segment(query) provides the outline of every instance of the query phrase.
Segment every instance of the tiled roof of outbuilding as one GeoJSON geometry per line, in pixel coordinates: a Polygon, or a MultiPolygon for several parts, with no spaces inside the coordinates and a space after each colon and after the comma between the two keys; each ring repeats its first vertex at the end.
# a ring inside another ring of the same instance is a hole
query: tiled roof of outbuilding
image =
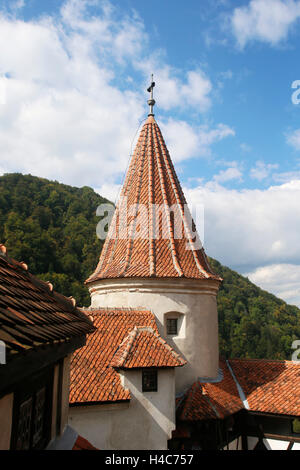
{"type": "Polygon", "coordinates": [[[229,370],[225,361],[221,360],[220,362],[220,366],[222,373],[222,378],[219,382],[205,383],[198,381],[196,381],[186,394],[186,397],[180,411],[180,419],[194,421],[205,419],[222,419],[244,408],[243,403],[240,397],[234,380],[229,370]]]}
{"type": "Polygon", "coordinates": [[[186,204],[185,198],[159,127],[153,116],[149,116],[141,131],[127,174],[120,198],[95,272],[85,281],[89,283],[101,279],[122,277],[129,278],[136,277],[177,278],[208,279],[221,280],[219,276],[213,273],[201,244],[186,204]],[[138,208],[139,215],[128,215],[127,223],[121,224],[124,200],[129,214],[132,208],[138,208]],[[155,217],[154,205],[161,210],[161,216],[155,217]],[[200,243],[198,247],[192,246],[196,235],[200,243]],[[174,219],[168,210],[175,207],[174,219]],[[178,233],[179,226],[182,231],[182,237],[178,233]],[[114,227],[116,231],[113,237],[114,227]]]}
{"type": "Polygon", "coordinates": [[[191,421],[215,419],[222,419],[242,409],[247,409],[254,412],[277,414],[292,416],[300,416],[300,363],[289,361],[276,361],[261,359],[256,360],[246,359],[233,359],[235,360],[220,361],[220,366],[224,376],[219,382],[212,383],[196,381],[178,404],[178,418],[183,421],[191,421]]]}
{"type": "Polygon", "coordinates": [[[54,291],[51,284],[39,280],[29,272],[25,263],[21,263],[7,256],[5,245],[0,245],[0,338],[6,345],[6,360],[8,361],[17,354],[49,344],[53,344],[61,342],[93,332],[95,328],[89,318],[80,310],[76,306],[75,300],[67,298],[54,291]]]}
{"type": "Polygon", "coordinates": [[[100,309],[87,311],[93,318],[97,331],[87,339],[86,345],[74,354],[71,365],[70,404],[114,402],[130,400],[130,392],[121,385],[120,376],[111,364],[118,366],[123,363],[123,355],[129,343],[128,338],[134,339],[131,343],[132,349],[128,350],[128,354],[124,354],[125,365],[131,367],[149,367],[150,362],[152,367],[173,367],[183,362],[159,336],[154,314],[149,311],[134,309],[100,309]],[[151,334],[143,335],[142,331],[151,331],[151,334]],[[135,335],[141,330],[141,334],[135,335]]]}
{"type": "Polygon", "coordinates": [[[281,414],[295,416],[300,416],[300,362],[259,359],[255,360],[247,359],[228,360],[232,370],[246,397],[250,410],[258,412],[281,414]]]}

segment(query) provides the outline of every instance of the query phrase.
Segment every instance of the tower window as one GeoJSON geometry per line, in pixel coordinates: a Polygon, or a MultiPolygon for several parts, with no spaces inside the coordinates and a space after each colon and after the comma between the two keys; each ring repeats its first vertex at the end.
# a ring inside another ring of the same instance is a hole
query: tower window
{"type": "Polygon", "coordinates": [[[178,319],[174,318],[168,318],[167,321],[167,325],[166,323],[167,329],[167,335],[177,335],[178,333],[178,319]]]}
{"type": "Polygon", "coordinates": [[[157,390],[157,370],[155,369],[143,369],[142,374],[142,391],[145,392],[156,392],[157,390]]]}

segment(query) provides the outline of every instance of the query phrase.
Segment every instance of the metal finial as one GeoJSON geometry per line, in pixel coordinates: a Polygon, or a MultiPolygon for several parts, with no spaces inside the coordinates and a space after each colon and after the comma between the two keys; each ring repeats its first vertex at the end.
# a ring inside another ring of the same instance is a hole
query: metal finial
{"type": "Polygon", "coordinates": [[[153,89],[155,85],[155,82],[153,80],[153,73],[151,76],[151,84],[147,90],[150,94],[151,92],[150,98],[147,102],[150,108],[148,116],[154,116],[153,109],[154,104],[155,106],[155,101],[153,97],[153,89]]]}

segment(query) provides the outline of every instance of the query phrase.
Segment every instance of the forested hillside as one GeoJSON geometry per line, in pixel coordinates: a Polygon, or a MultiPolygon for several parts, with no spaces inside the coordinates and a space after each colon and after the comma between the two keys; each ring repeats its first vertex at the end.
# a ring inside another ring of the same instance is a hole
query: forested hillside
{"type": "Polygon", "coordinates": [[[9,255],[20,261],[25,261],[29,266],[30,272],[37,275],[44,280],[48,280],[54,285],[56,290],[67,296],[75,296],[78,304],[86,306],[90,304],[89,293],[83,283],[91,273],[98,259],[103,243],[96,237],[96,226],[100,219],[96,215],[96,209],[99,204],[108,201],[94,192],[91,188],[85,187],[80,189],[29,175],[15,174],[8,174],[0,177],[0,239],[7,247],[9,255]]]}
{"type": "Polygon", "coordinates": [[[291,359],[292,350],[291,345],[293,341],[300,338],[300,310],[295,306],[288,305],[282,300],[258,287],[241,275],[210,258],[211,266],[224,280],[219,291],[218,298],[220,349],[223,355],[230,357],[266,358],[275,359],[291,359]]]}
{"type": "MultiPolygon", "coordinates": [[[[54,284],[55,289],[67,296],[75,296],[79,305],[89,306],[89,293],[82,283],[95,268],[103,244],[96,236],[96,226],[99,220],[95,213],[99,204],[107,201],[95,193],[92,189],[87,187],[77,188],[29,175],[8,174],[0,177],[0,241],[6,245],[10,256],[27,263],[31,272],[44,280],[48,280],[54,284]]],[[[274,296],[260,289],[242,276],[212,259],[211,263],[215,271],[221,275],[224,280],[218,296],[218,303],[220,334],[220,352],[227,357],[290,358],[292,340],[300,338],[300,310],[287,304],[274,296]]]]}

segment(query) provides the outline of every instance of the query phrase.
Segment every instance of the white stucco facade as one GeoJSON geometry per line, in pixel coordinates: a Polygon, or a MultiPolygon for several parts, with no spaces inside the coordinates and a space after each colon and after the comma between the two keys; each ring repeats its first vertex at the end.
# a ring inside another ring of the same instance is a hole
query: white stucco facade
{"type": "Polygon", "coordinates": [[[112,308],[140,308],[152,311],[156,318],[160,335],[188,362],[185,366],[176,369],[176,394],[181,393],[200,377],[215,378],[218,374],[219,360],[218,337],[218,319],[216,298],[220,282],[214,280],[162,279],[131,279],[102,280],[94,283],[90,286],[91,302],[91,308],[107,307],[112,308]],[[171,315],[179,318],[179,331],[177,336],[167,336],[166,331],[166,319],[171,315]]]}
{"type": "Polygon", "coordinates": [[[167,442],[175,428],[175,381],[174,368],[158,370],[158,392],[142,392],[142,370],[129,370],[121,373],[121,379],[124,386],[130,390],[131,398],[130,402],[115,404],[104,404],[88,406],[77,406],[69,408],[69,425],[82,435],[97,448],[101,450],[124,450],[167,449],[167,442]]]}

